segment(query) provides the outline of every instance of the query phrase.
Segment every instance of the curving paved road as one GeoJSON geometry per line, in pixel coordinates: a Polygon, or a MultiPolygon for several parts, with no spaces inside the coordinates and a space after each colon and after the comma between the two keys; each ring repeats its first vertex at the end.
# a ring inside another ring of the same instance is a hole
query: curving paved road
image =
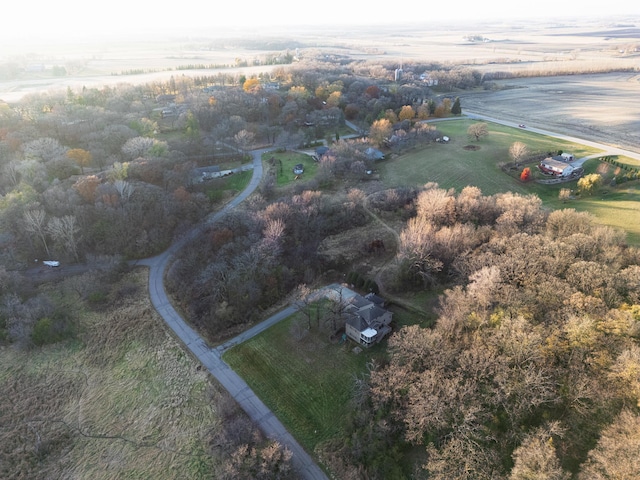
{"type": "MultiPolygon", "coordinates": [[[[294,304],[215,349],[210,348],[197,332],[188,325],[173,307],[164,288],[164,273],[171,257],[202,230],[201,226],[193,229],[174,243],[165,252],[155,257],[141,260],[136,264],[149,266],[149,290],[152,303],[167,324],[190,351],[227,390],[265,434],[291,450],[294,468],[307,480],[328,480],[327,476],[289,433],[281,423],[253,392],[249,387],[221,358],[225,350],[253,336],[295,312],[298,307],[294,304]]],[[[225,214],[237,206],[252,194],[260,183],[263,172],[261,157],[267,149],[252,151],[253,159],[253,175],[249,185],[220,211],[207,217],[203,225],[207,226],[216,222],[225,214]]],[[[537,128],[526,128],[530,131],[602,149],[603,152],[593,156],[612,155],[623,155],[640,160],[640,154],[567,135],[563,135],[537,128]]],[[[465,111],[467,117],[515,127],[519,124],[465,111]]],[[[575,162],[582,162],[590,157],[586,157],[575,162]]]]}
{"type": "MultiPolygon", "coordinates": [[[[221,358],[222,352],[233,344],[229,342],[223,348],[211,349],[198,333],[187,324],[173,307],[164,288],[164,273],[172,256],[201,231],[202,227],[197,227],[171,245],[169,249],[158,256],[138,261],[137,265],[145,265],[149,267],[149,290],[152,304],[170,328],[199,361],[220,383],[267,436],[285,446],[292,452],[292,464],[304,479],[313,480],[324,480],[328,478],[313,460],[287,431],[283,425],[253,392],[242,378],[237,375],[221,358]]],[[[257,150],[252,152],[253,160],[253,175],[248,187],[231,201],[220,211],[207,217],[203,225],[210,225],[219,220],[222,216],[245,200],[260,184],[263,172],[261,157],[266,150],[257,150]]],[[[296,308],[292,306],[235,339],[236,344],[247,335],[256,333],[294,312],[296,308]]]]}

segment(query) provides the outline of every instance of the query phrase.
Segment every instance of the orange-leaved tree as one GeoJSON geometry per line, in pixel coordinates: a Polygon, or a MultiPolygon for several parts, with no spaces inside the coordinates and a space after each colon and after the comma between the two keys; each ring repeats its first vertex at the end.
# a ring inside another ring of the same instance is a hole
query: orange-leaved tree
{"type": "Polygon", "coordinates": [[[81,173],[84,174],[83,170],[85,166],[87,166],[91,163],[92,157],[92,153],[83,149],[77,148],[67,151],[67,157],[76,162],[81,168],[81,173]]]}

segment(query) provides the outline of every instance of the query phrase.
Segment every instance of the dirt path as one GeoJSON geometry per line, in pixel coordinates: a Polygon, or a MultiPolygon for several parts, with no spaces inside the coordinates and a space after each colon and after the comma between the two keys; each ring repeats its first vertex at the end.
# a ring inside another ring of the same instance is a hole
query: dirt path
{"type": "MultiPolygon", "coordinates": [[[[380,295],[384,297],[388,301],[393,303],[408,311],[414,312],[420,314],[424,313],[417,307],[403,298],[392,293],[385,288],[384,275],[391,263],[396,260],[396,256],[400,243],[400,235],[394,228],[389,225],[373,211],[369,207],[366,198],[363,206],[365,211],[379,224],[393,235],[395,242],[395,247],[393,252],[385,251],[387,258],[383,264],[378,267],[374,276],[374,280],[378,286],[380,295]]],[[[385,249],[391,247],[386,244],[385,249]]]]}

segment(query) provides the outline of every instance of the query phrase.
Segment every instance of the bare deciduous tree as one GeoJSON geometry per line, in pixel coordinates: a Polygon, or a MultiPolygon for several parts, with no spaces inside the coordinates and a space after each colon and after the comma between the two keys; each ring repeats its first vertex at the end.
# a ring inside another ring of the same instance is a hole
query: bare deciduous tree
{"type": "Polygon", "coordinates": [[[25,211],[23,217],[25,228],[27,231],[36,235],[42,243],[45,249],[47,256],[50,256],[50,252],[48,246],[46,237],[47,229],[45,220],[46,218],[46,212],[42,209],[36,209],[34,210],[29,210],[25,211]]]}
{"type": "Polygon", "coordinates": [[[152,138],[138,136],[140,137],[135,137],[128,140],[125,143],[122,147],[122,153],[126,156],[131,160],[141,157],[146,156],[158,141],[152,138]]]}
{"type": "Polygon", "coordinates": [[[488,127],[487,123],[482,122],[478,122],[471,125],[467,130],[468,136],[478,141],[489,134],[488,127]]]}
{"type": "Polygon", "coordinates": [[[604,430],[595,448],[589,453],[589,457],[579,475],[579,480],[599,480],[618,479],[631,480],[637,478],[640,471],[640,417],[629,410],[624,410],[609,427],[604,430]]]}
{"type": "Polygon", "coordinates": [[[43,137],[26,143],[23,148],[25,159],[32,159],[46,163],[50,161],[65,155],[67,148],[61,145],[59,141],[53,138],[47,137],[43,137]]]}
{"type": "Polygon", "coordinates": [[[254,133],[249,131],[244,128],[234,135],[234,140],[238,146],[242,151],[243,154],[246,154],[246,151],[249,145],[254,141],[255,135],[254,133]]]}
{"type": "Polygon", "coordinates": [[[554,439],[563,434],[562,430],[557,423],[553,423],[547,428],[540,428],[528,436],[522,443],[513,453],[514,465],[510,475],[510,480],[529,480],[534,479],[557,480],[565,480],[570,478],[570,474],[562,469],[560,462],[556,454],[554,443],[554,439]]]}
{"type": "Polygon", "coordinates": [[[77,261],[79,260],[77,248],[77,235],[79,232],[79,228],[76,223],[76,217],[71,215],[66,215],[60,218],[56,217],[52,218],[48,223],[46,228],[48,233],[77,261]]]}
{"type": "Polygon", "coordinates": [[[133,193],[134,187],[130,183],[122,179],[118,179],[113,182],[114,186],[119,195],[122,203],[124,203],[128,201],[133,193]]]}
{"type": "Polygon", "coordinates": [[[517,141],[512,144],[509,149],[509,155],[513,160],[515,164],[516,164],[527,155],[528,151],[527,145],[521,142],[517,141]]]}
{"type": "Polygon", "coordinates": [[[313,310],[312,305],[314,304],[315,300],[312,295],[311,289],[305,284],[300,284],[297,288],[295,295],[299,310],[303,313],[306,319],[307,323],[307,329],[310,330],[312,325],[313,310]]]}
{"type": "Polygon", "coordinates": [[[563,203],[567,203],[565,202],[570,199],[571,195],[571,190],[567,188],[563,188],[559,191],[558,197],[563,203]]]}

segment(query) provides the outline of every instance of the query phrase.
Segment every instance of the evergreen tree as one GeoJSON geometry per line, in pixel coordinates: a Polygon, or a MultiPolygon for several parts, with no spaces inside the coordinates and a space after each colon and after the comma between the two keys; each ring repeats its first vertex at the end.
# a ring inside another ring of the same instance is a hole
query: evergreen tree
{"type": "Polygon", "coordinates": [[[434,100],[432,99],[431,98],[428,102],[429,114],[432,115],[435,113],[436,108],[436,104],[434,100]]]}
{"type": "Polygon", "coordinates": [[[451,113],[454,115],[460,115],[462,111],[461,110],[460,100],[457,96],[452,107],[451,108],[451,113]]]}

